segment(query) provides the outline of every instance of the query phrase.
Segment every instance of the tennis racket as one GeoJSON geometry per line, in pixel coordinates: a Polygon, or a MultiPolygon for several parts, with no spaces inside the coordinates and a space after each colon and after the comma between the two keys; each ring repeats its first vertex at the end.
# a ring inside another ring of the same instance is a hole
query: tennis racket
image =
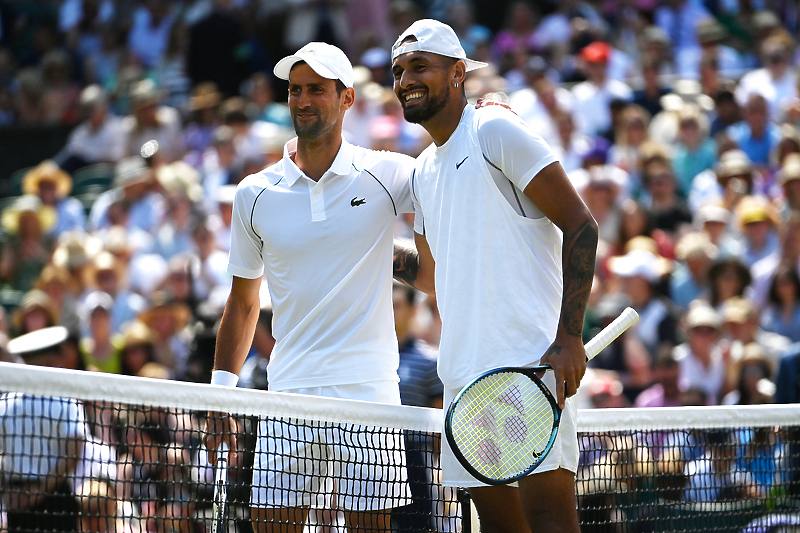
{"type": "MultiPolygon", "coordinates": [[[[561,411],[552,394],[537,374],[553,369],[548,364],[534,367],[505,367],[492,370],[475,379],[457,395],[448,409],[445,419],[445,432],[447,440],[456,457],[469,473],[482,482],[494,485],[511,483],[533,472],[545,458],[554,444],[559,426],[561,411]]],[[[585,345],[587,361],[593,358],[629,327],[639,320],[638,314],[631,308],[626,308],[624,312],[585,345]]]]}
{"type": "Polygon", "coordinates": [[[227,533],[227,526],[228,522],[227,511],[227,475],[228,447],[227,443],[223,442],[217,446],[217,462],[215,474],[213,509],[212,533],[227,533]]]}

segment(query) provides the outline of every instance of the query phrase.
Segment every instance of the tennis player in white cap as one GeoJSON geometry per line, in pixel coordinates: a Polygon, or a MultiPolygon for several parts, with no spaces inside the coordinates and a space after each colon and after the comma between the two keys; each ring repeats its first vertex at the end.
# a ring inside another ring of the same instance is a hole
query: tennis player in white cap
{"type": "MultiPolygon", "coordinates": [[[[398,213],[413,212],[409,182],[414,160],[408,156],[374,151],[352,145],[342,138],[342,116],[354,104],[353,69],[345,54],[333,45],[313,42],[275,65],[274,75],[289,82],[288,102],[297,137],[285,145],[283,160],[243,180],[235,191],[228,272],[234,279],[218,333],[212,384],[234,385],[251,345],[260,308],[259,288],[265,276],[274,311],[273,330],[276,342],[268,367],[269,390],[395,404],[400,404],[398,385],[398,343],[394,332],[392,302],[392,256],[394,223],[398,213]]],[[[331,506],[330,480],[337,479],[336,496],[349,530],[382,531],[390,529],[388,509],[409,503],[400,435],[342,434],[334,429],[316,430],[311,441],[303,438],[311,429],[263,419],[259,425],[250,511],[257,531],[302,532],[309,508],[331,506]]],[[[231,417],[212,414],[207,424],[206,446],[212,451],[223,438],[234,445],[235,423],[231,417]]]]}
{"type": "Polygon", "coordinates": [[[535,473],[519,481],[518,486],[485,486],[475,479],[458,463],[443,439],[441,460],[444,485],[467,486],[480,515],[482,533],[538,531],[578,532],[574,478],[578,460],[575,408],[571,400],[586,369],[585,352],[581,337],[585,310],[593,276],[598,235],[596,223],[549,146],[517,116],[497,105],[478,109],[468,104],[463,85],[467,72],[486,65],[467,58],[452,28],[435,20],[419,20],[402,33],[392,48],[394,88],[407,120],[423,125],[435,142],[419,156],[411,191],[416,206],[415,239],[419,253],[417,265],[409,256],[410,275],[398,277],[415,286],[429,286],[433,277],[442,323],[438,370],[445,387],[445,407],[469,381],[496,367],[549,363],[554,369],[543,378],[563,409],[560,429],[555,446],[535,473]]]}

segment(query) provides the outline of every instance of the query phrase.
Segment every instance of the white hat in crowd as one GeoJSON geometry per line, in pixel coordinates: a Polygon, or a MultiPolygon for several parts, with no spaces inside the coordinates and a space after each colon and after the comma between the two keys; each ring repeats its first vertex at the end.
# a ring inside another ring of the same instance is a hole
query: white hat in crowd
{"type": "Polygon", "coordinates": [[[305,45],[294,54],[281,59],[274,67],[273,72],[279,79],[288,80],[292,67],[297,63],[302,61],[309,65],[317,74],[327,79],[340,80],[347,88],[352,88],[354,84],[354,77],[353,68],[349,60],[342,50],[335,46],[320,42],[312,42],[305,45]]]}
{"type": "Polygon", "coordinates": [[[630,251],[623,256],[612,257],[609,261],[609,268],[615,274],[621,277],[631,277],[638,276],[643,278],[652,283],[657,282],[661,274],[659,270],[657,257],[649,251],[640,249],[635,249],[630,251]]]}
{"type": "Polygon", "coordinates": [[[446,24],[432,19],[423,19],[415,22],[398,37],[392,48],[392,60],[403,54],[416,51],[429,52],[464,61],[468,72],[487,66],[487,63],[468,59],[464,50],[454,30],[446,24]],[[414,37],[416,41],[403,43],[408,37],[414,37]]]}

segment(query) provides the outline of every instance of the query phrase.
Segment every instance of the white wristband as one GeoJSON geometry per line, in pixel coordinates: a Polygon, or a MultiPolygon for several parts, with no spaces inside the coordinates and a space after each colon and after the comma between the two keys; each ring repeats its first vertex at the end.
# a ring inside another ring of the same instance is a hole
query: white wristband
{"type": "Polygon", "coordinates": [[[221,370],[212,370],[211,385],[218,385],[234,387],[237,385],[239,379],[238,375],[227,371],[221,370]]]}

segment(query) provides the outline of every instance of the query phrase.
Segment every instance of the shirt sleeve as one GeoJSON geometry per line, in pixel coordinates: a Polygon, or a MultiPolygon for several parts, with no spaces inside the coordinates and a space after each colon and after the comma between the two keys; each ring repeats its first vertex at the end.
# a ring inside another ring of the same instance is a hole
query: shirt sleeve
{"type": "Polygon", "coordinates": [[[522,191],[541,170],[558,160],[554,152],[542,137],[532,130],[530,126],[514,113],[500,106],[491,105],[478,110],[476,118],[478,139],[484,156],[522,191]]]}
{"type": "Polygon", "coordinates": [[[263,242],[254,230],[252,220],[256,206],[258,195],[264,189],[246,184],[243,180],[235,191],[231,228],[231,245],[228,262],[227,271],[230,275],[248,279],[255,279],[263,275],[264,266],[262,254],[263,242]]]}
{"type": "Polygon", "coordinates": [[[380,161],[372,168],[376,176],[386,188],[392,199],[397,214],[414,212],[414,207],[411,196],[410,183],[415,163],[414,158],[404,154],[384,151],[380,153],[380,161]]]}

